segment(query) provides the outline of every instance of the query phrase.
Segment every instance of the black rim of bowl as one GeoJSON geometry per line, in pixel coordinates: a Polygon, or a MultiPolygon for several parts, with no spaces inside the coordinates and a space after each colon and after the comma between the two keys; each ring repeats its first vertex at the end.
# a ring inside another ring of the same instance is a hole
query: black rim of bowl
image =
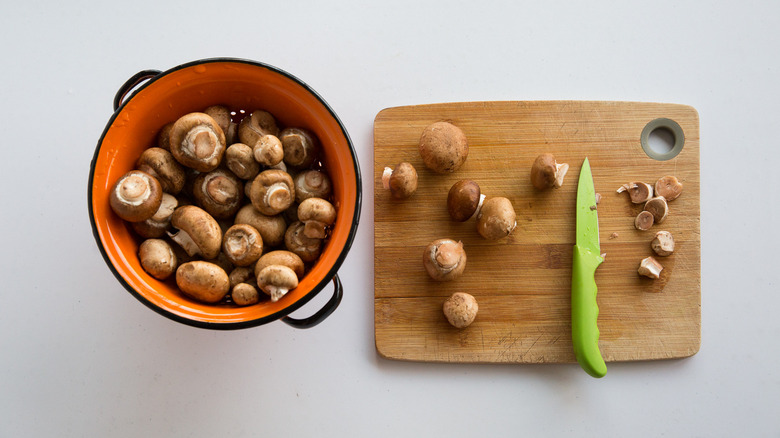
{"type": "Polygon", "coordinates": [[[111,116],[97,144],[90,166],[88,186],[88,212],[94,238],[105,262],[120,284],[138,300],[154,311],[170,319],[186,325],[207,329],[230,330],[254,327],[278,320],[300,308],[317,295],[334,277],[343,263],[353,243],[357,230],[361,211],[362,193],[362,180],[357,155],[350,137],[344,125],[328,103],[313,88],[295,76],[281,69],[261,62],[238,58],[209,58],[194,61],[177,66],[149,79],[130,94],[111,116]],[[105,137],[118,115],[134,96],[159,79],[175,71],[203,64],[224,62],[243,63],[270,70],[291,79],[310,93],[323,105],[338,124],[347,142],[352,158],[356,180],[356,189],[355,212],[347,239],[336,261],[324,278],[299,300],[277,312],[267,316],[247,321],[218,323],[190,319],[168,311],[152,303],[127,283],[111,262],[99,236],[94,216],[92,190],[94,179],[96,162],[105,137]]]}

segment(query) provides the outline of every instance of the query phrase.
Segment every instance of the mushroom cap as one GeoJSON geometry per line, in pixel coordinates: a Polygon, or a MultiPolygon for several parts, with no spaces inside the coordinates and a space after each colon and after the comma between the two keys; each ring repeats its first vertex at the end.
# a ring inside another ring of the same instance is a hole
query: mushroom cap
{"type": "Polygon", "coordinates": [[[186,178],[184,170],[169,151],[158,147],[153,147],[143,151],[136,163],[136,168],[149,174],[156,178],[160,184],[164,192],[176,195],[182,190],[186,178]]]}
{"type": "Polygon", "coordinates": [[[304,233],[307,237],[323,239],[326,235],[326,227],[332,225],[336,218],[336,211],[331,203],[321,198],[306,198],[298,207],[297,214],[298,220],[305,223],[304,233]]]}
{"type": "Polygon", "coordinates": [[[426,167],[437,173],[446,173],[453,172],[460,168],[467,159],[469,149],[467,138],[461,129],[450,123],[446,122],[437,122],[428,126],[423,130],[419,142],[419,152],[426,167]]]}
{"type": "Polygon", "coordinates": [[[443,305],[443,312],[446,318],[451,325],[457,328],[464,328],[470,325],[475,319],[477,315],[479,307],[475,298],[470,294],[462,292],[456,292],[446,300],[443,305]]]}
{"type": "Polygon", "coordinates": [[[455,183],[448,192],[447,203],[448,211],[453,220],[460,222],[464,222],[473,216],[479,207],[482,197],[479,185],[475,181],[464,179],[455,183]]]}
{"type": "Polygon", "coordinates": [[[663,196],[667,201],[671,201],[677,198],[681,193],[683,189],[683,185],[678,180],[675,176],[664,176],[657,181],[654,187],[656,196],[663,196]]]}
{"type": "Polygon", "coordinates": [[[467,260],[466,253],[461,242],[457,242],[451,239],[439,239],[430,243],[425,249],[423,253],[423,264],[430,277],[434,280],[439,281],[448,281],[456,279],[464,272],[467,260]]]}
{"type": "Polygon", "coordinates": [[[159,239],[147,239],[140,244],[139,249],[139,259],[142,267],[147,273],[160,280],[165,280],[176,271],[177,265],[177,258],[171,246],[165,240],[159,239]]]}
{"type": "Polygon", "coordinates": [[[172,226],[182,232],[186,233],[198,248],[199,252],[207,259],[213,259],[217,257],[220,252],[222,241],[222,232],[217,221],[208,213],[199,207],[191,205],[178,207],[172,215],[171,222],[172,226]]]}
{"type": "Polygon", "coordinates": [[[655,219],[652,213],[648,211],[642,211],[636,216],[634,224],[636,229],[644,231],[649,230],[655,222],[655,219]]]}
{"type": "Polygon", "coordinates": [[[653,197],[653,187],[648,184],[643,182],[635,181],[621,186],[616,192],[621,193],[626,190],[629,194],[631,202],[637,204],[646,202],[653,197]]]}
{"type": "Polygon", "coordinates": [[[224,161],[226,165],[235,175],[243,180],[249,180],[255,178],[260,171],[260,164],[255,160],[252,148],[245,144],[241,143],[234,143],[226,149],[224,161]]]}
{"type": "Polygon", "coordinates": [[[317,238],[309,238],[304,233],[305,225],[302,221],[298,221],[291,224],[287,229],[284,239],[286,249],[296,254],[305,262],[313,262],[318,258],[322,250],[322,240],[317,238]]]}
{"type": "Polygon", "coordinates": [[[663,222],[666,218],[668,213],[668,206],[667,202],[665,198],[661,196],[657,196],[647,201],[644,206],[644,210],[650,212],[654,217],[654,223],[659,224],[663,222]]]}
{"type": "Polygon", "coordinates": [[[253,156],[256,162],[268,167],[274,166],[283,161],[284,153],[282,143],[276,135],[267,134],[260,137],[253,147],[253,156]]]}
{"type": "Polygon", "coordinates": [[[545,190],[554,186],[556,178],[556,162],[554,156],[549,153],[545,153],[538,156],[533,163],[530,176],[532,184],[537,190],[545,190]]]}
{"type": "Polygon", "coordinates": [[[232,124],[232,119],[230,111],[225,105],[213,105],[204,109],[202,113],[209,115],[213,119],[226,135],[230,127],[231,122],[232,124]]]}
{"type": "Polygon", "coordinates": [[[218,167],[221,162],[226,146],[226,139],[224,133],[215,120],[205,113],[194,112],[184,115],[175,121],[170,134],[171,153],[178,162],[185,166],[201,172],[208,172],[218,167]]]}
{"type": "Polygon", "coordinates": [[[156,238],[163,237],[170,226],[171,218],[173,213],[178,206],[178,200],[174,196],[167,193],[163,193],[161,203],[157,211],[152,217],[140,222],[132,222],[131,225],[136,233],[145,238],[156,238]]]}
{"type": "Polygon", "coordinates": [[[673,237],[671,233],[667,231],[658,231],[655,236],[651,243],[651,247],[654,252],[658,255],[664,257],[668,256],[672,254],[674,250],[674,241],[673,237]]]}
{"type": "Polygon", "coordinates": [[[150,218],[156,213],[161,204],[163,191],[157,179],[145,172],[138,170],[132,170],[121,177],[115,184],[109,196],[109,202],[112,209],[119,217],[129,222],[139,222],[150,218]]]}
{"type": "Polygon", "coordinates": [[[317,157],[319,146],[317,137],[310,131],[305,128],[285,128],[279,135],[279,139],[282,143],[284,158],[283,160],[286,164],[295,168],[306,168],[312,165],[317,157]]]}
{"type": "Polygon", "coordinates": [[[287,224],[281,215],[268,216],[261,213],[251,204],[247,204],[240,209],[236,215],[234,222],[237,224],[248,224],[258,230],[262,237],[264,246],[269,247],[275,247],[283,244],[285,233],[287,229],[287,224]]]}
{"type": "Polygon", "coordinates": [[[255,110],[249,115],[243,118],[239,124],[238,129],[238,133],[239,141],[250,146],[254,146],[263,135],[271,134],[277,136],[279,131],[276,121],[272,114],[264,110],[255,110]]]}
{"type": "Polygon", "coordinates": [[[305,270],[304,262],[298,255],[292,252],[284,250],[275,250],[262,255],[255,265],[254,271],[256,277],[263,268],[272,265],[280,265],[289,267],[295,272],[299,280],[303,278],[305,270]]]}
{"type": "Polygon", "coordinates": [[[294,177],[295,193],[295,200],[299,203],[310,197],[329,198],[332,192],[332,185],[329,177],[326,172],[319,170],[308,170],[299,173],[294,177]]]}
{"type": "Polygon", "coordinates": [[[281,213],[291,205],[295,198],[294,184],[291,176],[286,172],[275,169],[270,169],[262,172],[253,180],[250,190],[250,199],[253,205],[257,210],[266,215],[275,215],[281,213]]]}
{"type": "Polygon", "coordinates": [[[263,241],[259,232],[252,226],[245,224],[235,224],[229,228],[224,234],[222,244],[222,250],[226,257],[236,266],[248,266],[256,262],[262,254],[263,248],[263,241]]]}
{"type": "Polygon", "coordinates": [[[485,200],[477,216],[477,231],[483,237],[489,240],[497,240],[505,237],[512,233],[517,224],[516,219],[516,214],[510,200],[504,197],[495,197],[485,200]]]}
{"type": "Polygon", "coordinates": [[[263,291],[271,297],[271,301],[276,302],[290,290],[298,286],[298,279],[294,271],[290,267],[279,265],[269,265],[260,270],[257,276],[257,284],[263,291]]]}
{"type": "Polygon", "coordinates": [[[400,162],[392,172],[389,178],[388,184],[391,195],[397,199],[406,199],[413,195],[417,188],[418,184],[418,175],[413,165],[407,162],[400,162]]]}
{"type": "Polygon", "coordinates": [[[240,283],[233,286],[231,290],[231,300],[237,305],[242,306],[246,306],[258,303],[259,301],[259,293],[256,287],[248,283],[240,283]]]}
{"type": "Polygon", "coordinates": [[[222,300],[230,289],[230,283],[229,278],[224,269],[213,263],[199,260],[185,263],[179,266],[176,272],[176,283],[181,291],[192,298],[207,303],[216,303],[222,300]]]}
{"type": "Polygon", "coordinates": [[[256,275],[254,272],[254,267],[250,266],[238,266],[230,271],[229,275],[229,279],[231,288],[238,284],[243,283],[256,283],[256,275]]]}
{"type": "Polygon", "coordinates": [[[212,171],[200,174],[195,178],[192,189],[196,204],[218,219],[226,219],[235,215],[237,211],[241,208],[244,195],[242,183],[237,176],[227,169],[219,168],[212,171]]]}

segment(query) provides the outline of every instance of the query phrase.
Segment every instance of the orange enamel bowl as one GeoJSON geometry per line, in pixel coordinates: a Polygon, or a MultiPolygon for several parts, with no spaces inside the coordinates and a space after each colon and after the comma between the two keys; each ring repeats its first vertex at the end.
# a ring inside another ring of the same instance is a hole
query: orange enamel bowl
{"type": "Polygon", "coordinates": [[[219,58],[195,61],[163,72],[148,69],[133,76],[119,89],[114,102],[115,109],[97,145],[91,165],[88,189],[88,207],[94,238],[108,266],[122,285],[142,303],[170,319],[192,326],[211,329],[235,329],[251,327],[281,319],[294,327],[305,328],[314,326],[332,313],[341,301],[342,289],[337,273],[351,246],[357,230],[361,206],[361,179],[357,157],[346,129],[329,105],[310,87],[292,75],[270,65],[242,59],[219,58]],[[334,206],[337,210],[337,219],[321,255],[296,288],[276,302],[266,301],[247,307],[202,304],[181,294],[172,278],[162,282],[150,276],[141,268],[137,253],[141,240],[124,221],[114,214],[109,205],[110,190],[119,177],[132,169],[143,150],[156,144],[157,134],[163,126],[181,116],[217,104],[225,105],[234,110],[265,109],[275,116],[280,126],[305,127],[316,133],[322,147],[321,160],[332,181],[334,206]],[[305,304],[331,282],[335,285],[333,295],[324,306],[307,319],[294,319],[287,315],[305,304]]]}

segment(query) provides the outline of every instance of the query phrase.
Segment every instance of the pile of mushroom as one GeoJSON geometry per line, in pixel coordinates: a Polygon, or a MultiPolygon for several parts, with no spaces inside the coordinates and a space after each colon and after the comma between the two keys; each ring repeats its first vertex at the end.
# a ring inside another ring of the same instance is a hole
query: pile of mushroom
{"type": "Polygon", "coordinates": [[[110,206],[142,239],[138,255],[143,269],[155,278],[164,281],[175,275],[175,282],[184,295],[204,303],[231,303],[242,306],[258,303],[262,292],[275,302],[297,287],[311,263],[318,259],[336,219],[337,211],[331,202],[332,192],[330,177],[319,161],[319,141],[314,133],[299,126],[280,129],[273,114],[259,109],[247,114],[243,111],[232,111],[224,105],[213,105],[200,112],[189,113],[165,125],[159,132],[156,143],[142,152],[134,169],[117,180],[110,194],[110,206]]]}

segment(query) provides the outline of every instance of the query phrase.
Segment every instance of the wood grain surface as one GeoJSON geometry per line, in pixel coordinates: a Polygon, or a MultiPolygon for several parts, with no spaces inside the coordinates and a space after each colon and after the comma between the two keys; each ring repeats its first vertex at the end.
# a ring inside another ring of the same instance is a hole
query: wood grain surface
{"type": "Polygon", "coordinates": [[[377,351],[385,358],[417,361],[489,363],[556,363],[575,362],[571,341],[570,302],[572,248],[575,242],[575,205],[577,180],[584,157],[590,159],[596,192],[603,196],[598,206],[601,248],[607,259],[596,271],[598,290],[600,349],[606,362],[690,357],[699,350],[701,334],[699,118],[694,108],[685,105],[629,102],[547,101],[506,101],[435,104],[391,108],[380,111],[374,122],[375,338],[377,351]],[[509,197],[517,213],[517,229],[501,241],[487,241],[477,234],[474,220],[460,224],[450,219],[445,206],[448,190],[457,180],[469,178],[477,182],[485,195],[509,197]],[[468,160],[457,172],[437,175],[423,166],[417,147],[422,129],[435,121],[449,121],[464,130],[470,145],[468,160]],[[669,203],[669,218],[647,231],[637,231],[632,223],[642,206],[631,204],[626,194],[615,193],[618,186],[633,181],[654,182],[664,175],[674,175],[685,185],[681,197],[669,203]],[[463,277],[444,284],[430,279],[422,266],[422,254],[426,245],[439,237],[463,241],[468,259],[463,277]],[[682,127],[686,141],[680,154],[671,160],[657,161],[647,156],[639,144],[644,125],[657,118],[671,118],[682,127]],[[539,193],[530,185],[530,166],[537,155],[548,151],[571,166],[561,188],[539,193]],[[411,199],[395,201],[382,186],[381,176],[385,166],[395,167],[399,162],[408,161],[418,170],[419,188],[411,199]],[[480,305],[476,321],[466,329],[458,330],[448,324],[441,310],[444,300],[457,290],[473,294],[480,305]],[[664,267],[660,279],[652,280],[636,274],[640,260],[653,254],[649,244],[658,230],[671,231],[677,244],[673,256],[658,258],[664,267]]]}

